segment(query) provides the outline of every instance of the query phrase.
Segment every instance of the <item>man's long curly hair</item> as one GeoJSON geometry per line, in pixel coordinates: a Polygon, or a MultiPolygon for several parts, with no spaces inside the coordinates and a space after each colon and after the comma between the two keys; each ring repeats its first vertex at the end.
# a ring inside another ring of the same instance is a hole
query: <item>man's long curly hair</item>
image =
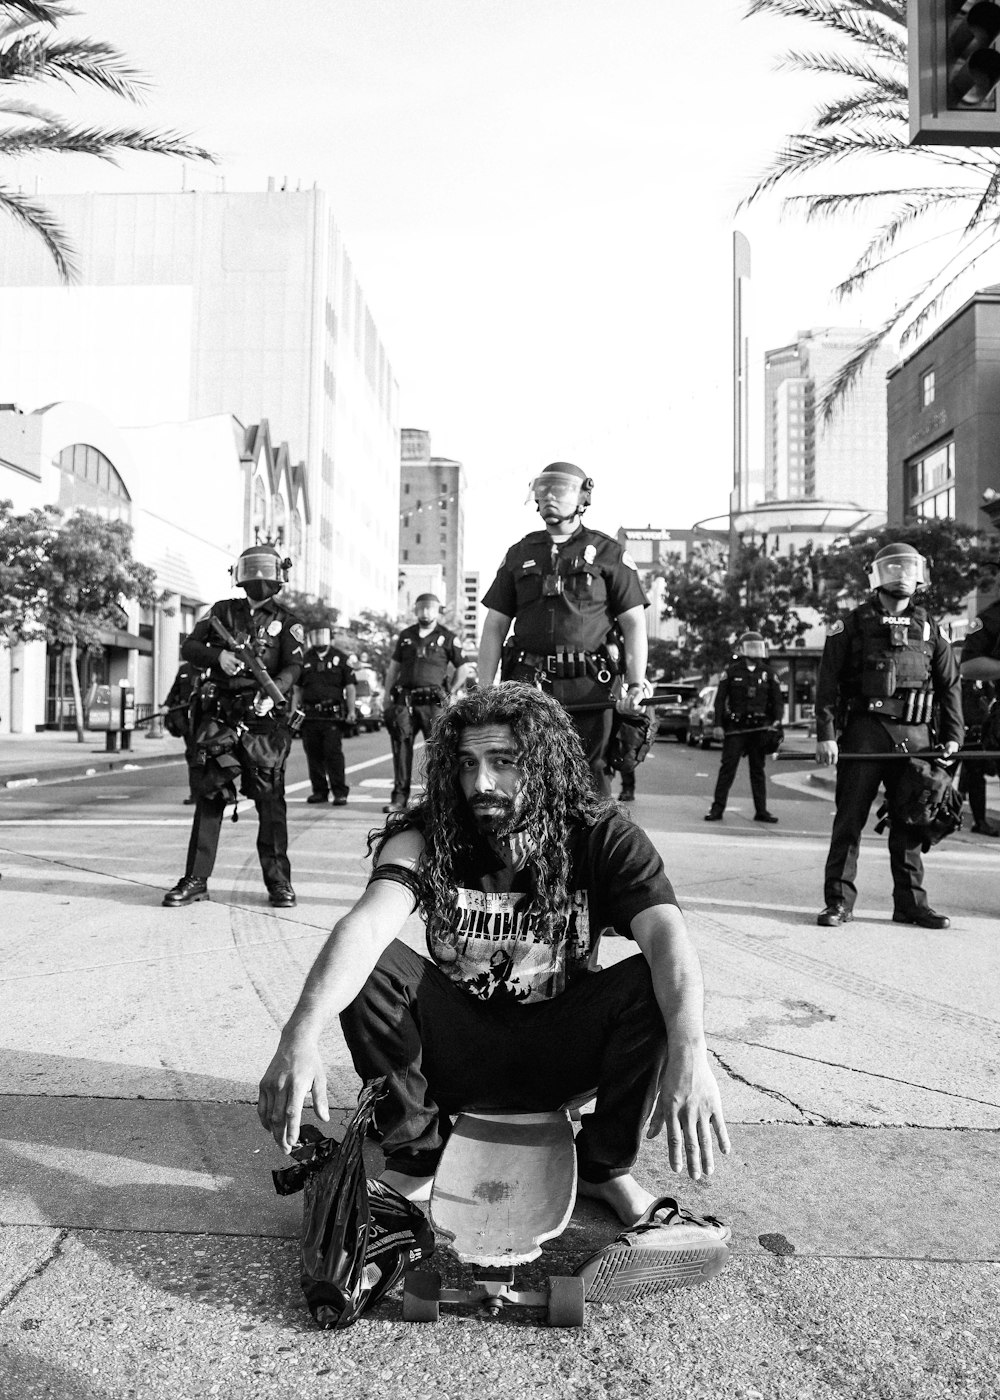
{"type": "Polygon", "coordinates": [[[370,833],[368,847],[377,857],[389,839],[407,829],[418,827],[425,841],[419,872],[419,906],[430,934],[445,932],[453,923],[460,872],[496,860],[460,790],[458,753],[464,730],[497,724],[511,727],[521,775],[518,828],[529,836],[530,848],[526,866],[532,877],[531,903],[540,935],[552,943],[563,937],[574,833],[616,810],[615,804],[598,793],[577,732],[563,707],[539,690],[512,681],[473,691],[441,715],[427,744],[425,796],[405,812],[391,814],[382,830],[370,833]]]}

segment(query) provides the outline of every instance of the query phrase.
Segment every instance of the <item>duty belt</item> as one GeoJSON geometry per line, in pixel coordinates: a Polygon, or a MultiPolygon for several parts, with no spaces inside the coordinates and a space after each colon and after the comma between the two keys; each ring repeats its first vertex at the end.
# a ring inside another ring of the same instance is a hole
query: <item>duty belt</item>
{"type": "Polygon", "coordinates": [[[399,687],[406,703],[420,705],[441,705],[443,701],[443,693],[441,687],[431,686],[423,687],[399,687]]]}
{"type": "Polygon", "coordinates": [[[320,716],[339,717],[342,713],[342,702],[328,701],[330,702],[305,702],[304,707],[307,717],[320,716]]]}
{"type": "Polygon", "coordinates": [[[514,648],[509,655],[512,663],[528,666],[549,679],[576,679],[591,676],[603,684],[609,683],[616,674],[610,659],[600,653],[564,649],[552,654],[538,654],[514,648]]]}
{"type": "Polygon", "coordinates": [[[930,723],[934,697],[931,690],[912,690],[901,696],[870,698],[859,698],[850,702],[849,711],[850,715],[867,715],[887,722],[913,725],[930,723]]]}

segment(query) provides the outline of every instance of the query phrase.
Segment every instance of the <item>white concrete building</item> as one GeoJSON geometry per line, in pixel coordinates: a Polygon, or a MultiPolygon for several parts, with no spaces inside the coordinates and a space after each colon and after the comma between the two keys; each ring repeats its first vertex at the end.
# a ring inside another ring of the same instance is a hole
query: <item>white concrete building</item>
{"type": "Polygon", "coordinates": [[[41,242],[13,229],[0,243],[0,399],[29,405],[69,399],[91,403],[115,423],[142,426],[227,414],[251,424],[265,419],[303,455],[313,514],[305,535],[305,564],[298,585],[351,615],[366,607],[394,614],[397,603],[399,461],[398,390],[388,358],[322,190],[263,192],[219,192],[46,194],[46,203],[65,226],[81,255],[82,285],[62,287],[41,242]]]}
{"type": "MultiPolygon", "coordinates": [[[[159,603],[149,610],[130,603],[122,628],[102,636],[103,651],[80,660],[83,694],[90,681],[114,684],[125,678],[134,685],[140,717],[162,702],[178,665],[180,643],[206,605],[235,591],[227,570],[258,530],[265,538],[284,522],[286,551],[294,564],[289,584],[297,584],[295,564],[302,564],[309,509],[302,464],[292,464],[287,444],[272,445],[266,421],[248,428],[230,415],[123,431],[93,405],[63,401],[26,414],[12,405],[0,405],[0,499],[11,499],[15,514],[52,504],[67,512],[82,507],[133,525],[133,557],[155,570],[159,603]]],[[[71,690],[65,654],[38,642],[0,649],[0,734],[30,731],[57,723],[58,716],[72,724],[71,690]]]]}

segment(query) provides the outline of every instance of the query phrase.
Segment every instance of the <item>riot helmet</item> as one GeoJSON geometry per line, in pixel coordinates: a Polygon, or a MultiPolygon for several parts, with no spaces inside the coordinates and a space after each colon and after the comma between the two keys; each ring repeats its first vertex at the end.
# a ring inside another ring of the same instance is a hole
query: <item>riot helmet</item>
{"type": "Polygon", "coordinates": [[[436,619],[441,609],[441,603],[437,595],[431,592],[424,592],[416,597],[413,606],[413,611],[420,624],[425,626],[436,619]]]}
{"type": "Polygon", "coordinates": [[[737,643],[739,654],[745,658],[757,660],[766,659],[767,655],[767,644],[761,633],[754,631],[748,631],[741,635],[737,643]]]}
{"type": "Polygon", "coordinates": [[[594,481],[575,465],[567,462],[555,462],[548,465],[531,481],[529,500],[533,499],[537,509],[547,524],[559,524],[573,521],[584,512],[591,502],[594,481]]]}
{"type": "Polygon", "coordinates": [[[927,586],[931,580],[928,562],[912,545],[901,542],[884,546],[876,555],[869,573],[869,584],[872,589],[879,589],[898,597],[912,596],[918,587],[927,586]]]}
{"type": "Polygon", "coordinates": [[[246,549],[241,553],[232,570],[235,583],[244,589],[251,601],[259,602],[278,593],[286,581],[291,564],[291,559],[282,559],[276,548],[270,543],[257,544],[246,549]]]}

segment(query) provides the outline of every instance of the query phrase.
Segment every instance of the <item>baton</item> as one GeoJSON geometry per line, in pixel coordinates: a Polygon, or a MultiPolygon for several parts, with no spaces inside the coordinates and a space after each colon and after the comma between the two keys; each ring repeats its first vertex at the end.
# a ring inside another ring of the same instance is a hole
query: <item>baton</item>
{"type": "MultiPolygon", "coordinates": [[[[839,751],[837,760],[879,761],[913,759],[935,760],[948,764],[959,761],[1000,761],[1000,750],[960,750],[950,755],[946,755],[936,750],[920,750],[911,752],[897,751],[882,753],[854,753],[839,751]]],[[[809,754],[782,753],[775,756],[778,761],[804,760],[813,756],[809,754]]]]}

